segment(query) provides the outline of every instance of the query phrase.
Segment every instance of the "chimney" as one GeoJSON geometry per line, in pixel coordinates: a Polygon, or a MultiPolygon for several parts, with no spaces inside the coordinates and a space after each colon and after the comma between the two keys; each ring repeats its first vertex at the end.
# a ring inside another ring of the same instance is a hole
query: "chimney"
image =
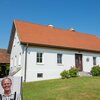
{"type": "Polygon", "coordinates": [[[75,30],[72,26],[69,30],[75,32],[75,30]]]}
{"type": "Polygon", "coordinates": [[[49,27],[53,28],[54,26],[52,24],[48,24],[48,28],[49,27]]]}

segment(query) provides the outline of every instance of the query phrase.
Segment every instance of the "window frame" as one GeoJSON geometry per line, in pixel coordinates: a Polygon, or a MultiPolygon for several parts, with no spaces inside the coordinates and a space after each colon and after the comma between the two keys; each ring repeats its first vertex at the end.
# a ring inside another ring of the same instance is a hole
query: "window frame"
{"type": "Polygon", "coordinates": [[[36,63],[41,64],[43,64],[43,53],[41,52],[37,52],[36,55],[36,63]]]}
{"type": "Polygon", "coordinates": [[[97,64],[96,59],[98,58],[94,57],[93,58],[93,65],[95,66],[97,64]]]}
{"type": "Polygon", "coordinates": [[[37,78],[43,78],[43,73],[37,73],[37,78]]]}
{"type": "Polygon", "coordinates": [[[21,66],[21,53],[19,53],[18,62],[18,66],[21,66]]]}
{"type": "Polygon", "coordinates": [[[59,53],[57,55],[57,64],[61,64],[62,66],[62,55],[63,54],[59,53]]]}

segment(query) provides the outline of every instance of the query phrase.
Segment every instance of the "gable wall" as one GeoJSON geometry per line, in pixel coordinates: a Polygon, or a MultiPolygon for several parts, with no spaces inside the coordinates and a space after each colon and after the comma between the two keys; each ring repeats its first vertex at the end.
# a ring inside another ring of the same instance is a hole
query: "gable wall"
{"type": "Polygon", "coordinates": [[[23,72],[24,68],[24,67],[21,66],[25,65],[24,64],[24,58],[23,47],[20,43],[20,40],[19,40],[17,32],[15,32],[14,41],[13,42],[11,54],[10,59],[10,68],[16,67],[23,67],[21,68],[23,69],[17,73],[17,76],[21,76],[20,75],[22,76],[24,71],[23,72]]]}

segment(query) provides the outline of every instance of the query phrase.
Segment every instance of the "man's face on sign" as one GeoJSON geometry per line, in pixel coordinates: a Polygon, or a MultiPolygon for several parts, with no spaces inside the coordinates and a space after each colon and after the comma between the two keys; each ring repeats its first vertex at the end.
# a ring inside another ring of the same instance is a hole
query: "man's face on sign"
{"type": "Polygon", "coordinates": [[[3,86],[4,91],[10,91],[11,89],[11,87],[12,83],[10,79],[4,79],[2,83],[2,88],[3,86]]]}

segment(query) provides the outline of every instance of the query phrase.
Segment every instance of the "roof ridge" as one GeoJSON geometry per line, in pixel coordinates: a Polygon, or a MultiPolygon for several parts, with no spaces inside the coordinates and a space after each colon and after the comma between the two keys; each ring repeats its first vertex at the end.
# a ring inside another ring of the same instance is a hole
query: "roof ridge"
{"type": "Polygon", "coordinates": [[[20,21],[21,22],[30,24],[35,25],[39,25],[40,26],[49,28],[54,29],[62,30],[65,31],[70,29],[65,29],[54,27],[50,28],[52,27],[48,26],[50,24],[44,25],[37,23],[30,22],[22,20],[14,20],[14,21],[16,25],[16,21],[20,21]]]}

